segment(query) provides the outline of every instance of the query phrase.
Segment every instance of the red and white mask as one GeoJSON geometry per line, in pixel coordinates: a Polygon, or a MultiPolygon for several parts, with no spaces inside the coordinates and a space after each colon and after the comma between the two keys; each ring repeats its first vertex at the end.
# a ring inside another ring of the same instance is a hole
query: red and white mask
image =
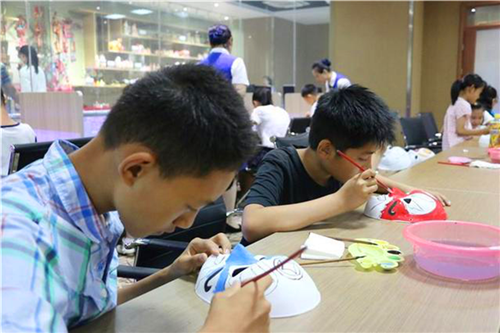
{"type": "Polygon", "coordinates": [[[432,220],[447,220],[447,215],[442,203],[432,195],[426,192],[418,190],[411,191],[410,193],[405,193],[397,189],[393,189],[393,193],[386,195],[374,195],[367,202],[364,213],[366,216],[378,219],[406,221],[411,222],[416,222],[432,220]]]}

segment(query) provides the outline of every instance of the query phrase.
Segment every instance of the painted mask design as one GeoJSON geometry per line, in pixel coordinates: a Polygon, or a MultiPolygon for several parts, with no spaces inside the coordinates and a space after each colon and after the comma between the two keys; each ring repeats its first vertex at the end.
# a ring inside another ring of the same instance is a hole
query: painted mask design
{"type": "Polygon", "coordinates": [[[375,195],[370,198],[366,204],[364,213],[365,215],[376,219],[395,220],[412,222],[416,222],[432,220],[446,220],[447,216],[446,212],[442,204],[432,195],[423,191],[415,190],[407,194],[397,189],[393,189],[393,193],[386,195],[375,195]]]}

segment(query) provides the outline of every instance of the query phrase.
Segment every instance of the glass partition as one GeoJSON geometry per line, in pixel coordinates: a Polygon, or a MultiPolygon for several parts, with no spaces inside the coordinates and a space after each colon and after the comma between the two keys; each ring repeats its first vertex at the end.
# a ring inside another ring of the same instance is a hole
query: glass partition
{"type": "MultiPolygon", "coordinates": [[[[304,83],[314,83],[310,70],[311,62],[328,56],[328,40],[316,40],[317,44],[325,44],[323,48],[314,47],[314,55],[309,46],[315,41],[317,29],[322,30],[321,37],[327,36],[328,22],[300,22],[301,14],[300,6],[311,6],[304,11],[319,6],[330,15],[328,3],[321,1],[298,2],[294,1],[255,2],[238,0],[186,2],[150,1],[10,1],[2,3],[1,30],[1,60],[7,70],[18,93],[31,92],[81,92],[83,99],[84,121],[91,116],[104,118],[106,113],[116,101],[125,86],[136,81],[146,73],[163,67],[198,62],[208,55],[210,48],[207,31],[210,26],[217,23],[227,24],[232,31],[234,41],[231,53],[244,59],[251,85],[260,86],[265,85],[272,86],[275,92],[282,92],[283,85],[295,85],[298,92],[304,83]],[[28,57],[24,57],[19,51],[24,46],[29,46],[28,57]],[[31,71],[35,67],[44,75],[31,71]]],[[[20,105],[14,96],[10,96],[9,110],[15,114],[21,112],[20,105]]],[[[99,125],[90,130],[86,129],[84,134],[96,135],[99,125]]],[[[274,103],[282,104],[281,98],[274,103]]]]}

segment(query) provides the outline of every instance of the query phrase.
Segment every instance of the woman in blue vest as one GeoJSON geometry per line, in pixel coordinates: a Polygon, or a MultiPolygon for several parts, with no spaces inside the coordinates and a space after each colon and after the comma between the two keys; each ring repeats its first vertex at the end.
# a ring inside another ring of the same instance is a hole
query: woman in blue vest
{"type": "MultiPolygon", "coordinates": [[[[201,61],[200,64],[212,66],[215,68],[232,83],[237,92],[244,98],[249,82],[245,65],[242,59],[231,54],[233,39],[229,26],[218,24],[209,28],[208,32],[211,49],[208,57],[201,61]]],[[[230,188],[223,194],[223,198],[227,212],[232,212],[235,208],[237,193],[237,183],[235,180],[230,188]]],[[[241,217],[233,214],[227,218],[227,224],[234,229],[241,230],[241,217]]]]}
{"type": "Polygon", "coordinates": [[[231,32],[228,26],[220,24],[209,27],[208,33],[211,49],[208,57],[201,61],[200,64],[213,66],[223,74],[233,85],[240,95],[244,96],[249,82],[245,65],[242,59],[231,54],[233,39],[231,32]]]}
{"type": "Polygon", "coordinates": [[[352,84],[347,77],[341,74],[331,70],[331,62],[326,58],[316,62],[312,66],[312,73],[317,82],[321,84],[325,85],[325,91],[327,92],[333,89],[341,88],[350,86],[352,84]]]}

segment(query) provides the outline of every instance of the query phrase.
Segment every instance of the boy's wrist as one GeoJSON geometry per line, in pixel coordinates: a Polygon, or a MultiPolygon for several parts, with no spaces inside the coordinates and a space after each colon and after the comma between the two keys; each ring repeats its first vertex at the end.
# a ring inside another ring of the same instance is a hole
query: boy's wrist
{"type": "Polygon", "coordinates": [[[330,216],[339,215],[347,212],[351,210],[353,210],[349,206],[349,199],[342,191],[338,191],[338,192],[331,194],[331,196],[333,203],[330,207],[331,207],[330,214],[330,216]]]}

